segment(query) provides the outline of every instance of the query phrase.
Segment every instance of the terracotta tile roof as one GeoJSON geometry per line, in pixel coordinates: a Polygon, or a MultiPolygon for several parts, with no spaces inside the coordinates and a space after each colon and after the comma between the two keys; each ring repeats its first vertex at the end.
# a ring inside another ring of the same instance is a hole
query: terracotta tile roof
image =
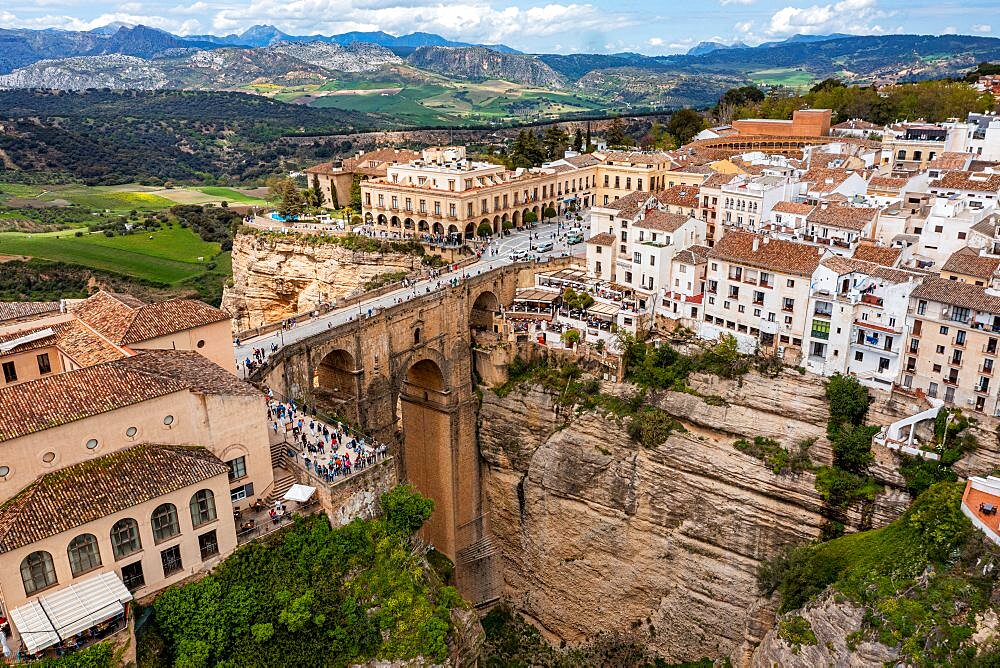
{"type": "Polygon", "coordinates": [[[613,245],[617,240],[613,234],[605,232],[606,233],[601,233],[591,237],[587,241],[587,243],[596,245],[607,246],[613,245]]]}
{"type": "Polygon", "coordinates": [[[772,212],[795,214],[805,216],[812,212],[815,207],[809,204],[784,201],[778,201],[772,208],[772,212]]]}
{"type": "Polygon", "coordinates": [[[557,173],[563,173],[573,171],[575,171],[576,168],[571,165],[565,164],[556,164],[549,167],[552,170],[557,173]]]}
{"type": "Polygon", "coordinates": [[[149,304],[145,304],[127,295],[119,295],[101,291],[95,294],[74,308],[73,313],[96,331],[116,345],[129,345],[197,327],[230,319],[227,313],[197,300],[175,299],[149,304]]]}
{"type": "Polygon", "coordinates": [[[954,252],[943,265],[942,272],[966,275],[984,279],[990,279],[1000,266],[1000,258],[980,255],[977,249],[966,246],[954,252]]]}
{"type": "Polygon", "coordinates": [[[993,295],[986,292],[986,287],[932,276],[925,278],[921,285],[912,292],[912,297],[929,301],[952,305],[995,314],[1000,314],[1000,296],[993,295]]]}
{"type": "Polygon", "coordinates": [[[855,173],[844,169],[820,167],[814,167],[806,172],[800,177],[800,181],[812,184],[810,190],[817,192],[830,192],[847,180],[847,179],[855,173]]]}
{"type": "Polygon", "coordinates": [[[595,165],[602,162],[591,154],[580,154],[580,155],[564,158],[565,161],[578,168],[581,168],[595,165]]]}
{"type": "Polygon", "coordinates": [[[692,265],[703,264],[707,262],[708,255],[711,249],[708,246],[696,245],[681,251],[674,256],[673,260],[679,262],[692,265]]]}
{"type": "Polygon", "coordinates": [[[966,169],[973,156],[972,154],[959,152],[943,152],[928,163],[928,169],[953,170],[962,170],[966,169]]]}
{"type": "Polygon", "coordinates": [[[11,321],[34,318],[59,312],[60,308],[60,302],[0,302],[0,323],[11,321]]]}
{"type": "Polygon", "coordinates": [[[812,224],[823,225],[854,231],[859,231],[876,218],[879,211],[877,208],[840,206],[831,205],[824,208],[819,206],[807,216],[807,221],[812,224]]]}
{"type": "Polygon", "coordinates": [[[625,163],[637,166],[642,166],[666,162],[672,162],[671,156],[663,152],[617,151],[612,150],[597,155],[602,156],[606,162],[625,163]]]}
{"type": "Polygon", "coordinates": [[[1000,192],[1000,173],[994,174],[963,171],[952,171],[945,174],[939,179],[930,183],[931,188],[968,191],[996,193],[1000,192]]]}
{"type": "Polygon", "coordinates": [[[984,218],[974,225],[973,225],[971,229],[989,238],[992,238],[997,235],[997,228],[1000,227],[1000,214],[994,213],[984,218]]]}
{"type": "Polygon", "coordinates": [[[869,131],[870,130],[880,130],[882,127],[862,119],[851,119],[832,126],[831,129],[853,129],[869,131]]]}
{"type": "Polygon", "coordinates": [[[665,232],[674,232],[691,219],[688,215],[676,213],[671,213],[655,209],[647,213],[643,219],[634,223],[634,227],[665,232]]]}
{"type": "Polygon", "coordinates": [[[896,248],[877,246],[870,244],[860,244],[855,250],[853,257],[854,259],[882,265],[888,267],[895,267],[902,253],[902,248],[896,248]]]}
{"type": "Polygon", "coordinates": [[[706,181],[702,183],[701,188],[721,188],[721,186],[729,184],[736,176],[735,174],[716,173],[709,176],[709,177],[706,181]]]}
{"type": "Polygon", "coordinates": [[[861,273],[876,278],[880,278],[893,283],[905,283],[916,278],[918,275],[914,273],[852,258],[834,255],[822,261],[822,265],[842,275],[853,273],[861,273]]]}
{"type": "MultiPolygon", "coordinates": [[[[228,467],[205,448],[141,444],[43,475],[0,506],[0,553],[6,553],[110,515],[126,510],[175,491],[228,473],[228,467]]],[[[136,518],[141,524],[146,518],[136,518]]]]}
{"type": "Polygon", "coordinates": [[[806,276],[810,276],[819,264],[821,251],[814,246],[778,239],[771,239],[743,231],[729,231],[718,241],[709,253],[708,257],[755,267],[778,273],[806,276]],[[753,249],[755,238],[757,242],[757,250],[753,249]]]}
{"type": "Polygon", "coordinates": [[[613,201],[605,205],[600,205],[600,208],[617,210],[619,216],[623,217],[630,218],[637,214],[642,206],[653,196],[648,192],[637,191],[613,201]]]}
{"type": "Polygon", "coordinates": [[[683,185],[676,185],[667,189],[658,191],[652,193],[660,203],[688,208],[697,208],[699,203],[699,186],[683,185]]]}
{"type": "Polygon", "coordinates": [[[362,171],[369,168],[371,161],[376,163],[375,169],[385,170],[386,163],[405,163],[423,158],[421,152],[405,149],[381,148],[342,160],[345,171],[362,171]]]}
{"type": "Polygon", "coordinates": [[[39,379],[0,389],[0,441],[16,438],[177,392],[186,391],[210,395],[258,396],[260,392],[194,351],[164,350],[148,350],[132,356],[39,379]]]}
{"type": "Polygon", "coordinates": [[[12,349],[9,353],[18,353],[46,347],[55,346],[79,366],[91,366],[125,357],[126,353],[115,347],[85,325],[75,319],[47,326],[36,327],[0,335],[0,344],[33,333],[51,328],[53,332],[51,336],[20,345],[12,349]]]}
{"type": "Polygon", "coordinates": [[[883,176],[874,176],[869,182],[869,189],[877,189],[898,191],[907,185],[908,179],[904,178],[898,178],[883,176]]]}

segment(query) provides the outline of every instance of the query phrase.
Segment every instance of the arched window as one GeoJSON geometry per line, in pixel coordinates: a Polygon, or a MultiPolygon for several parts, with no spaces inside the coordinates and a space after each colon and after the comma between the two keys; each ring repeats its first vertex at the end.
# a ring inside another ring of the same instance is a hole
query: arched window
{"type": "Polygon", "coordinates": [[[207,489],[203,489],[195,493],[190,500],[190,507],[192,523],[195,527],[208,523],[216,519],[216,511],[213,492],[207,489]]]}
{"type": "Polygon", "coordinates": [[[43,590],[56,584],[57,580],[51,555],[45,551],[37,551],[30,554],[21,562],[20,569],[26,595],[30,595],[36,592],[43,590]]]}
{"type": "Polygon", "coordinates": [[[67,549],[72,575],[76,577],[92,570],[101,565],[100,553],[96,537],[89,533],[78,536],[71,541],[67,549]]]}
{"type": "Polygon", "coordinates": [[[156,508],[152,514],[151,519],[155,543],[160,543],[170,538],[179,534],[180,530],[175,505],[170,503],[165,503],[156,508]]]}
{"type": "Polygon", "coordinates": [[[421,336],[420,328],[415,328],[414,333],[414,344],[419,344],[420,342],[420,334],[421,336]]]}
{"type": "Polygon", "coordinates": [[[113,549],[114,556],[116,560],[126,557],[142,549],[137,520],[130,518],[122,518],[112,527],[110,535],[113,549]]]}

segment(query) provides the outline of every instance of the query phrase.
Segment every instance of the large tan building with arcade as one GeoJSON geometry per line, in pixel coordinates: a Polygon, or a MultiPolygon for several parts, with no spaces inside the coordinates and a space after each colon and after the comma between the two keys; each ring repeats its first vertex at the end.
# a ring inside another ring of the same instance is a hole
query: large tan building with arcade
{"type": "Polygon", "coordinates": [[[794,111],[792,120],[756,119],[744,119],[732,121],[732,127],[741,135],[754,135],[784,137],[813,137],[828,136],[830,132],[832,115],[831,109],[803,109],[794,111]]]}
{"type": "Polygon", "coordinates": [[[484,224],[496,235],[506,226],[521,227],[529,211],[540,221],[549,209],[560,216],[565,210],[609,204],[636,191],[660,191],[679,184],[696,185],[705,179],[705,174],[683,171],[669,154],[661,152],[614,151],[568,156],[537,168],[510,170],[501,165],[468,160],[463,146],[427,148],[418,159],[388,166],[385,175],[361,181],[362,207],[365,222],[373,225],[376,231],[395,238],[409,238],[427,235],[472,238],[484,224]]]}
{"type": "Polygon", "coordinates": [[[206,304],[181,299],[147,305],[129,296],[102,292],[76,303],[6,304],[0,310],[0,359],[5,377],[0,389],[0,607],[12,624],[12,643],[32,655],[79,632],[71,621],[39,619],[38,610],[58,609],[65,599],[77,598],[94,625],[123,614],[122,604],[212,567],[237,547],[234,508],[271,495],[274,483],[264,395],[232,373],[232,343],[228,317],[206,304]]]}

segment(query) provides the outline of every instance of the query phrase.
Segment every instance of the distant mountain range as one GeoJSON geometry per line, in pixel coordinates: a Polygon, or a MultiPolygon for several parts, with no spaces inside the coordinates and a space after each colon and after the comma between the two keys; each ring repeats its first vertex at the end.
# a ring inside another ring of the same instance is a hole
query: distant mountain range
{"type": "Polygon", "coordinates": [[[686,55],[693,56],[703,55],[714,51],[730,49],[768,48],[790,44],[819,42],[852,37],[852,35],[837,33],[826,35],[814,35],[796,34],[784,40],[762,43],[756,47],[752,47],[742,42],[736,42],[732,44],[727,44],[719,42],[707,41],[700,42],[687,51],[686,55]]]}
{"type": "Polygon", "coordinates": [[[238,35],[180,37],[150,27],[113,25],[87,32],[0,30],[0,88],[234,90],[267,95],[284,102],[399,114],[404,106],[411,118],[437,119],[449,115],[567,113],[598,109],[622,111],[711,104],[729,87],[748,84],[801,87],[831,76],[853,83],[886,82],[957,75],[984,61],[1000,61],[1000,38],[956,35],[932,36],[906,35],[875,36],[801,35],[759,45],[701,43],[684,55],[648,56],[636,53],[600,54],[522,54],[506,47],[467,45],[424,32],[395,37],[382,32],[357,32],[331,36],[290,36],[271,26],[256,26],[238,35]]]}
{"type": "Polygon", "coordinates": [[[463,47],[482,46],[503,53],[516,54],[520,52],[505,45],[476,45],[448,40],[436,34],[418,32],[397,37],[383,32],[353,32],[336,35],[291,36],[270,25],[256,25],[237,35],[233,34],[221,37],[212,35],[177,36],[162,30],[141,25],[110,24],[87,32],[55,30],[0,29],[0,75],[39,61],[73,57],[115,54],[148,58],[164,54],[176,49],[212,49],[228,47],[260,48],[286,42],[319,42],[346,46],[357,43],[368,43],[392,49],[399,55],[407,55],[415,49],[424,46],[463,47]]]}

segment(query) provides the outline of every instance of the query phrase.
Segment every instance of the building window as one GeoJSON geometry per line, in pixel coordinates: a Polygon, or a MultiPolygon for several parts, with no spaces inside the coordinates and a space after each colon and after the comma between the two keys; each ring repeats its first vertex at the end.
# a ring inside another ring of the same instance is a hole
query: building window
{"type": "Polygon", "coordinates": [[[121,570],[121,575],[123,583],[129,591],[135,591],[145,585],[144,575],[141,560],[133,563],[123,566],[121,570]]]}
{"type": "Polygon", "coordinates": [[[4,362],[2,366],[5,382],[9,383],[17,381],[17,375],[14,361],[9,362],[4,362]]]}
{"type": "Polygon", "coordinates": [[[196,527],[207,523],[216,520],[216,509],[214,501],[214,493],[210,490],[204,489],[197,492],[191,497],[190,505],[192,524],[196,527]]]}
{"type": "Polygon", "coordinates": [[[110,535],[113,549],[113,553],[116,560],[121,559],[141,550],[141,542],[137,521],[131,518],[122,518],[112,527],[110,535]]]}
{"type": "Polygon", "coordinates": [[[180,547],[176,545],[166,549],[161,552],[161,561],[164,577],[167,577],[183,569],[181,558],[180,547]]]}
{"type": "Polygon", "coordinates": [[[247,475],[246,468],[245,456],[241,456],[225,462],[229,470],[228,476],[230,481],[236,480],[246,476],[247,475]]]}
{"type": "Polygon", "coordinates": [[[238,487],[231,489],[231,501],[236,502],[247,498],[254,495],[253,483],[251,482],[238,487]]]}
{"type": "Polygon", "coordinates": [[[21,562],[20,569],[26,596],[53,586],[57,583],[53,562],[50,554],[45,551],[37,551],[30,554],[21,562]]]}
{"type": "Polygon", "coordinates": [[[856,351],[855,354],[855,361],[861,362],[864,358],[864,354],[860,351],[856,351]]]}
{"type": "Polygon", "coordinates": [[[38,365],[39,373],[43,375],[47,374],[51,372],[51,366],[49,357],[48,353],[43,353],[36,356],[37,363],[38,365]]]}
{"type": "Polygon", "coordinates": [[[180,530],[175,505],[170,503],[165,503],[156,508],[151,517],[151,521],[154,537],[154,541],[158,544],[170,538],[179,534],[180,530]]]}
{"type": "Polygon", "coordinates": [[[812,329],[811,336],[818,339],[827,340],[829,339],[830,329],[830,323],[829,321],[814,319],[812,322],[812,329]]]}
{"type": "Polygon", "coordinates": [[[72,575],[76,577],[93,570],[101,565],[100,554],[96,537],[89,533],[78,536],[71,541],[67,549],[72,575]]]}
{"type": "Polygon", "coordinates": [[[198,537],[199,548],[202,561],[219,554],[219,551],[216,531],[212,530],[198,537]]]}

